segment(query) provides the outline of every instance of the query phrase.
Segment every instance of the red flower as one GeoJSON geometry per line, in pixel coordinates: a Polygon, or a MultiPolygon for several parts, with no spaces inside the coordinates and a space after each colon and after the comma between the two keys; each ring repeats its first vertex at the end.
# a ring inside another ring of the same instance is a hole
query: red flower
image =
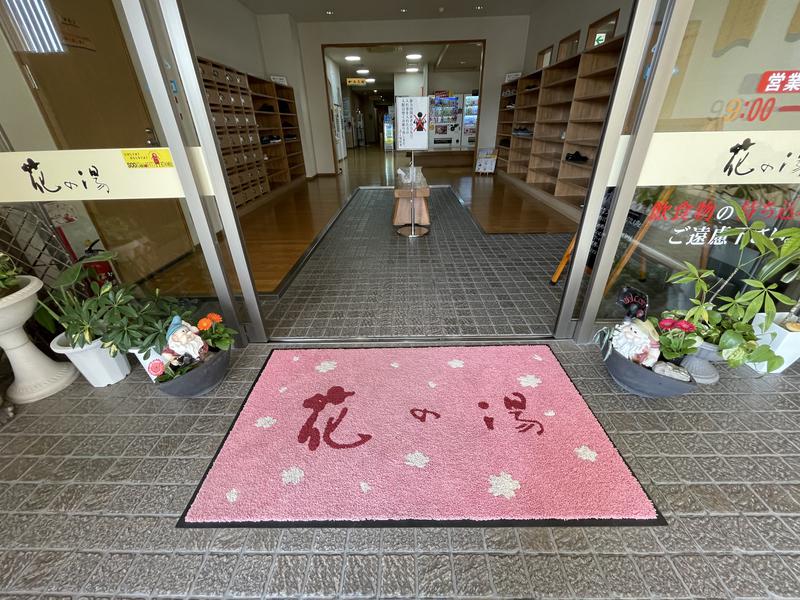
{"type": "Polygon", "coordinates": [[[696,330],[696,326],[692,323],[685,320],[680,320],[675,323],[675,326],[685,332],[690,333],[694,332],[696,330]]]}
{"type": "Polygon", "coordinates": [[[665,318],[661,320],[660,320],[658,324],[661,329],[664,330],[668,330],[674,327],[676,323],[677,322],[673,319],[669,318],[665,318]]]}
{"type": "Polygon", "coordinates": [[[148,373],[154,377],[158,377],[164,373],[164,363],[160,360],[153,360],[148,364],[147,369],[148,373]]]}
{"type": "Polygon", "coordinates": [[[218,313],[211,312],[205,317],[215,323],[221,323],[223,319],[222,318],[218,313]]]}

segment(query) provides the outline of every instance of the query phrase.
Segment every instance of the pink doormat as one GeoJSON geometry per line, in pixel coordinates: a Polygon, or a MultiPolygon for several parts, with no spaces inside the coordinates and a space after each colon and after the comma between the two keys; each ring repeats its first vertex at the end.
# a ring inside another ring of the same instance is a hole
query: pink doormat
{"type": "Polygon", "coordinates": [[[236,526],[417,525],[656,524],[664,521],[547,345],[398,348],[274,350],[180,521],[178,526],[236,526]]]}

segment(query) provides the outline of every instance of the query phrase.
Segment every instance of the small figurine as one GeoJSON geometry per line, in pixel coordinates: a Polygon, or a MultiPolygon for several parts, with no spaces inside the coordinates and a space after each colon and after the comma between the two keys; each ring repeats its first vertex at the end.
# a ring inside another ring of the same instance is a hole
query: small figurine
{"type": "Polygon", "coordinates": [[[183,366],[203,360],[208,351],[208,344],[200,337],[198,328],[182,320],[179,316],[175,314],[167,331],[167,346],[162,352],[162,359],[173,366],[183,366]]]}
{"type": "Polygon", "coordinates": [[[627,319],[624,323],[615,326],[611,339],[612,347],[624,357],[646,367],[652,367],[658,359],[660,354],[660,346],[658,336],[650,323],[636,319],[627,319]]]}

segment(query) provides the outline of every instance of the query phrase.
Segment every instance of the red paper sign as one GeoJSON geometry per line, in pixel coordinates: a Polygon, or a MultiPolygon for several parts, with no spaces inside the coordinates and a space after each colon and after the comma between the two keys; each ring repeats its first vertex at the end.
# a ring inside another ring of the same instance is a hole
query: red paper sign
{"type": "Polygon", "coordinates": [[[756,90],[759,93],[795,93],[800,92],[800,71],[796,70],[784,70],[782,71],[767,71],[763,73],[756,90]]]}

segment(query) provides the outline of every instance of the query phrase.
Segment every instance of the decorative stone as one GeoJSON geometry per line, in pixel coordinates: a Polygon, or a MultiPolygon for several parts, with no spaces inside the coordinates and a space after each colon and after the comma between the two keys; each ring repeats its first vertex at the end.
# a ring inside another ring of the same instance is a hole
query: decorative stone
{"type": "Polygon", "coordinates": [[[681,365],[694,379],[698,384],[707,385],[718,383],[720,377],[719,373],[712,363],[699,357],[692,355],[688,355],[682,360],[681,365]]]}
{"type": "Polygon", "coordinates": [[[653,365],[652,369],[654,373],[678,380],[687,382],[691,381],[690,373],[686,368],[662,361],[658,361],[653,365]]]}

